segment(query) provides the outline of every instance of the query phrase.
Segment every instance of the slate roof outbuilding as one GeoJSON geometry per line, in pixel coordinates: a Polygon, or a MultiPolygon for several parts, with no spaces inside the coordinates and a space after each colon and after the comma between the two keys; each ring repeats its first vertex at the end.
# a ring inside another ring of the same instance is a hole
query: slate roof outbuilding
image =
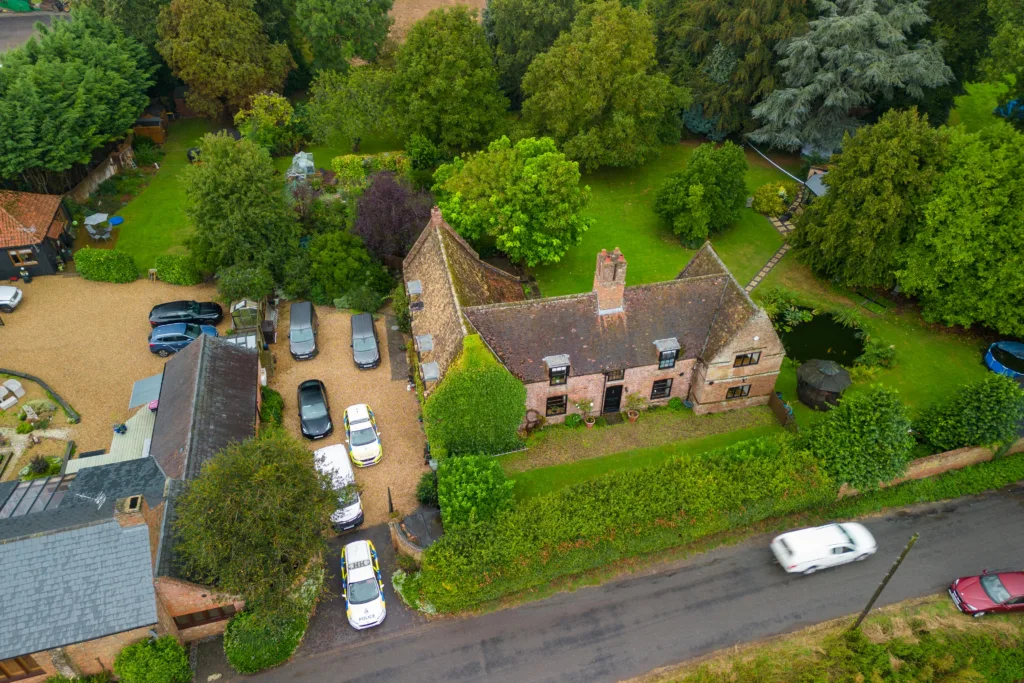
{"type": "Polygon", "coordinates": [[[61,205],[61,196],[55,195],[9,191],[0,191],[0,248],[25,246],[41,243],[45,237],[57,238],[64,227],[62,223],[53,221],[61,205]]]}
{"type": "Polygon", "coordinates": [[[25,539],[0,543],[0,565],[3,569],[0,594],[0,660],[90,640],[157,623],[157,617],[147,525],[121,527],[115,519],[82,527],[37,535],[25,539]]]}

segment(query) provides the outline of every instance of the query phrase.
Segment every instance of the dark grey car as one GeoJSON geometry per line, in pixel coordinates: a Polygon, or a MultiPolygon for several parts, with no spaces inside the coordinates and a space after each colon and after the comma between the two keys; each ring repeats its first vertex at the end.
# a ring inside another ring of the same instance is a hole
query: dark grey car
{"type": "Polygon", "coordinates": [[[357,367],[361,369],[370,369],[378,367],[380,363],[380,356],[372,314],[366,313],[361,313],[351,317],[353,358],[357,367]]]}
{"type": "Polygon", "coordinates": [[[310,302],[296,302],[291,305],[290,310],[289,335],[289,346],[291,355],[297,360],[311,359],[317,355],[318,351],[317,341],[318,329],[318,321],[315,309],[310,302]]]}
{"type": "Polygon", "coordinates": [[[297,399],[302,435],[310,439],[319,439],[330,435],[333,431],[333,427],[326,390],[322,380],[306,380],[298,386],[297,399]]]}

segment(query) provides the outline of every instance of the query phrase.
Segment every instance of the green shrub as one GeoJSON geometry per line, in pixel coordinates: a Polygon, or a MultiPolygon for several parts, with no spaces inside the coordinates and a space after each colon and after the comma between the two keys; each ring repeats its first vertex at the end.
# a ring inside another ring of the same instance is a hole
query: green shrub
{"type": "Polygon", "coordinates": [[[433,471],[423,473],[417,487],[416,492],[416,496],[419,503],[426,506],[435,507],[439,507],[437,474],[433,471]]]}
{"type": "Polygon", "coordinates": [[[752,207],[754,211],[770,216],[778,216],[784,213],[795,199],[799,189],[796,183],[792,181],[777,181],[763,184],[754,191],[752,207]]]}
{"type": "Polygon", "coordinates": [[[583,416],[577,413],[573,413],[568,415],[567,415],[564,421],[565,426],[571,428],[576,428],[580,427],[583,423],[583,416]]]}
{"type": "Polygon", "coordinates": [[[43,430],[49,428],[50,424],[50,418],[43,418],[38,421],[35,425],[35,430],[43,430]]]}
{"type": "Polygon", "coordinates": [[[223,268],[217,272],[217,287],[220,294],[226,301],[235,301],[243,299],[258,299],[270,295],[274,288],[274,277],[266,266],[245,263],[241,263],[223,268]]]}
{"type": "Polygon", "coordinates": [[[51,414],[56,412],[58,408],[57,404],[53,401],[47,398],[39,398],[26,402],[26,406],[31,407],[37,414],[42,416],[47,413],[51,414]]]}
{"type": "Polygon", "coordinates": [[[828,411],[824,418],[812,427],[807,438],[807,445],[837,483],[847,483],[860,490],[869,490],[904,474],[914,446],[914,439],[910,433],[911,424],[906,406],[901,402],[897,390],[879,385],[874,385],[864,392],[848,395],[841,399],[838,406],[828,411]]]}
{"type": "Polygon", "coordinates": [[[522,444],[516,432],[525,415],[526,390],[522,383],[494,358],[477,334],[464,338],[462,353],[448,369],[444,378],[427,399],[424,408],[424,424],[429,442],[436,457],[465,454],[493,455],[514,450],[522,444]]]}
{"type": "Polygon", "coordinates": [[[30,433],[34,428],[34,424],[26,420],[19,422],[16,428],[16,433],[22,435],[30,433]]]}
{"type": "Polygon", "coordinates": [[[160,147],[150,138],[143,136],[139,136],[134,139],[133,144],[134,154],[137,165],[142,166],[147,166],[158,162],[164,157],[164,153],[160,147]]]}
{"type": "Polygon", "coordinates": [[[111,675],[107,672],[101,672],[103,673],[90,675],[82,677],[69,677],[59,674],[51,676],[45,679],[45,683],[110,683],[111,679],[111,675]]]}
{"type": "Polygon", "coordinates": [[[855,365],[866,367],[875,367],[890,368],[895,367],[897,360],[897,352],[895,346],[887,344],[879,340],[869,338],[865,346],[863,353],[854,360],[855,365]]]}
{"type": "Polygon", "coordinates": [[[763,519],[833,502],[837,489],[812,455],[791,438],[783,436],[754,440],[701,455],[678,456],[659,464],[610,474],[534,498],[496,517],[491,523],[463,526],[448,532],[425,552],[418,581],[420,594],[416,598],[449,613],[624,558],[682,545],[722,531],[742,527],[763,519]]]}
{"type": "Polygon", "coordinates": [[[442,159],[441,153],[437,146],[429,139],[423,135],[418,133],[412,135],[407,142],[405,148],[410,158],[412,168],[415,170],[432,170],[439,164],[442,159]]]}
{"type": "Polygon", "coordinates": [[[782,287],[774,286],[756,292],[755,297],[758,303],[765,311],[773,323],[773,327],[779,331],[791,331],[793,327],[805,322],[809,322],[813,317],[813,312],[799,305],[796,294],[782,287]]]}
{"type": "Polygon", "coordinates": [[[671,397],[667,403],[667,407],[672,410],[677,411],[682,411],[686,409],[686,407],[683,401],[680,397],[671,397]]]}
{"type": "Polygon", "coordinates": [[[514,483],[507,478],[499,462],[491,456],[463,456],[450,456],[442,461],[438,470],[437,495],[446,532],[467,525],[487,522],[512,505],[514,483]]]}
{"type": "Polygon", "coordinates": [[[377,313],[387,296],[373,289],[366,285],[362,285],[347,292],[341,297],[334,301],[336,307],[340,309],[349,309],[359,312],[377,313]]]}
{"type": "Polygon", "coordinates": [[[260,420],[266,423],[279,426],[283,423],[283,418],[284,400],[280,393],[275,390],[268,387],[262,387],[261,390],[262,397],[260,413],[260,420]]]}
{"type": "Polygon", "coordinates": [[[954,393],[924,411],[917,428],[927,442],[940,452],[969,446],[983,446],[1008,443],[1016,439],[1018,426],[1024,418],[1024,392],[1015,381],[1002,375],[991,374],[983,379],[961,387],[954,393]]]}
{"type": "Polygon", "coordinates": [[[114,663],[114,672],[125,683],[188,683],[193,679],[187,654],[183,646],[172,636],[164,636],[160,638],[137,642],[123,649],[117,656],[114,663]]]}
{"type": "Polygon", "coordinates": [[[74,252],[74,261],[77,272],[86,280],[120,283],[132,282],[138,278],[138,270],[132,255],[112,249],[97,249],[86,246],[74,252]]]}
{"type": "Polygon", "coordinates": [[[170,284],[188,286],[199,284],[202,280],[202,276],[198,269],[195,260],[191,255],[183,254],[166,254],[156,257],[155,262],[157,276],[160,280],[170,284]]]}
{"type": "Polygon", "coordinates": [[[400,281],[392,291],[391,296],[392,311],[396,318],[396,321],[400,331],[406,334],[411,333],[411,312],[409,309],[409,300],[406,292],[404,283],[400,281]]]}
{"type": "Polygon", "coordinates": [[[248,610],[235,615],[229,622],[224,633],[224,652],[229,663],[238,673],[251,674],[281,664],[289,659],[301,641],[308,624],[308,616],[299,609],[290,614],[269,614],[254,610],[248,610]]]}

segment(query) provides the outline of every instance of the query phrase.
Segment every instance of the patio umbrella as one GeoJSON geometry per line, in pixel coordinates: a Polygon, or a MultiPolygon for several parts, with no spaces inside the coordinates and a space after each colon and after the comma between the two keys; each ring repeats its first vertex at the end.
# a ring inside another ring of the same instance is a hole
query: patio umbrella
{"type": "Polygon", "coordinates": [[[817,390],[840,394],[852,384],[848,371],[833,361],[815,359],[802,364],[798,369],[797,373],[799,381],[817,390]]]}
{"type": "Polygon", "coordinates": [[[94,226],[104,222],[108,220],[108,214],[104,213],[95,213],[85,218],[84,223],[88,226],[94,226]]]}

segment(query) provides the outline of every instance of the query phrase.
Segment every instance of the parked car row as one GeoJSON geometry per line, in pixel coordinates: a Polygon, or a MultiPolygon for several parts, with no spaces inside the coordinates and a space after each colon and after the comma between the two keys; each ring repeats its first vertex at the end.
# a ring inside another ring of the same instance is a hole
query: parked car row
{"type": "MultiPolygon", "coordinates": [[[[289,350],[294,360],[308,360],[317,356],[319,352],[318,344],[319,326],[318,317],[314,306],[309,302],[297,302],[290,305],[289,350]]],[[[372,315],[367,312],[351,316],[352,350],[353,360],[359,369],[372,369],[378,367],[381,359],[378,341],[372,315]]]]}

